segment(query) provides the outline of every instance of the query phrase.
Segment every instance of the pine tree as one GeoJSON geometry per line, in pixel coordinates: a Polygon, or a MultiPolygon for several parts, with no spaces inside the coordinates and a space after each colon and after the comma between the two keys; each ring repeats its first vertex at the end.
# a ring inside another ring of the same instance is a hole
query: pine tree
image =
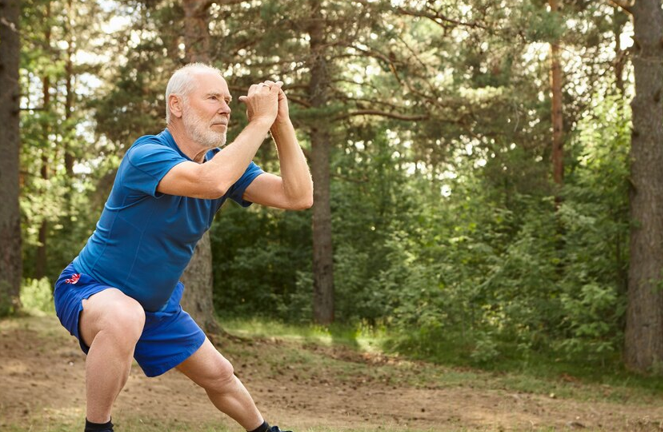
{"type": "Polygon", "coordinates": [[[3,0],[0,4],[0,125],[0,150],[4,156],[0,160],[0,199],[3,204],[0,209],[0,317],[18,309],[20,304],[19,295],[22,272],[21,239],[19,204],[19,150],[20,146],[19,129],[19,105],[20,101],[19,74],[20,43],[19,34],[19,22],[20,4],[19,0],[3,0]]]}
{"type": "Polygon", "coordinates": [[[632,61],[635,75],[635,95],[631,104],[633,117],[633,127],[630,152],[631,168],[630,216],[631,220],[630,259],[628,282],[628,304],[625,339],[625,361],[628,368],[643,372],[659,367],[663,359],[663,263],[663,169],[663,100],[661,96],[663,84],[663,12],[660,0],[638,0],[632,3],[624,1],[614,1],[632,16],[635,35],[632,61]]]}
{"type": "MultiPolygon", "coordinates": [[[[217,323],[213,303],[213,276],[211,242],[209,232],[205,232],[195,249],[194,254],[183,275],[182,280],[186,287],[182,302],[183,309],[187,311],[206,332],[213,333],[218,333],[220,329],[217,323]]],[[[209,44],[210,37],[208,28],[209,16],[208,10],[210,5],[207,1],[185,0],[183,4],[185,18],[184,23],[184,40],[186,52],[186,58],[188,62],[201,62],[207,64],[211,63],[209,44]]]]}

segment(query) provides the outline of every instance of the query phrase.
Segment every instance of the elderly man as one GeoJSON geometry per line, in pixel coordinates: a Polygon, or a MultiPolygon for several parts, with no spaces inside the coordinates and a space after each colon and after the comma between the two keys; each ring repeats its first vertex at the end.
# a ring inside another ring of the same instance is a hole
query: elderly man
{"type": "Polygon", "coordinates": [[[245,387],[233,373],[233,367],[214,347],[191,317],[181,309],[180,302],[184,288],[179,279],[192,256],[196,244],[211,224],[215,214],[228,197],[245,207],[254,203],[285,209],[305,209],[312,205],[312,183],[309,171],[289,116],[287,100],[280,84],[269,81],[249,87],[248,95],[239,98],[246,104],[249,122],[233,143],[224,148],[230,113],[231,96],[226,82],[217,69],[201,64],[190,64],[175,72],[168,84],[166,92],[166,129],[157,135],[140,137],[127,152],[119,167],[114,185],[95,230],[84,248],[57,280],[54,294],[57,314],[64,327],[77,338],[86,355],[87,414],[85,431],[113,431],[110,408],[128,379],[133,356],[147,376],[157,376],[175,367],[204,389],[215,406],[250,432],[280,432],[279,428],[266,423],[245,387]],[[252,160],[270,130],[278,149],[282,177],[263,172],[252,160]]]}

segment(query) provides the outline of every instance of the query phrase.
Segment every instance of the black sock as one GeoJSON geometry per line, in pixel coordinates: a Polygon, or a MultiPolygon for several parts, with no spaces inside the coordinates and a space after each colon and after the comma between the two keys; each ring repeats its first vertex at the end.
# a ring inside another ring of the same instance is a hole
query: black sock
{"type": "Polygon", "coordinates": [[[86,419],[85,432],[113,432],[113,425],[111,421],[110,420],[106,423],[103,424],[93,423],[86,419]]]}
{"type": "Polygon", "coordinates": [[[250,432],[269,432],[270,426],[265,420],[262,425],[261,425],[257,428],[251,431],[247,431],[250,432]]]}

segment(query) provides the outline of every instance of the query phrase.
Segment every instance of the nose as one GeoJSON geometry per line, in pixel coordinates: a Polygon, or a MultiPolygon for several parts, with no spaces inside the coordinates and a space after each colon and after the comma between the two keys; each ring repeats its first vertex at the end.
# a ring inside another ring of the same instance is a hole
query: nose
{"type": "Polygon", "coordinates": [[[222,100],[218,112],[220,114],[224,114],[229,116],[231,112],[231,109],[228,103],[224,100],[222,100]]]}

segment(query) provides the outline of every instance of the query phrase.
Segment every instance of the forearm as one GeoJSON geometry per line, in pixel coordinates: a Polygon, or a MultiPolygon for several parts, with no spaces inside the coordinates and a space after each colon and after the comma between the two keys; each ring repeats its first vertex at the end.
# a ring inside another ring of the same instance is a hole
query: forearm
{"type": "Polygon", "coordinates": [[[227,146],[213,158],[208,162],[202,165],[203,175],[221,188],[221,192],[225,193],[244,173],[266,136],[270,126],[269,123],[261,120],[256,120],[249,123],[231,144],[227,146]]]}
{"type": "Polygon", "coordinates": [[[297,140],[295,131],[291,122],[288,119],[286,122],[276,123],[271,127],[271,133],[277,147],[280,166],[281,176],[283,184],[284,194],[295,208],[307,208],[311,206],[313,201],[313,186],[310,172],[303,152],[297,140]]]}

